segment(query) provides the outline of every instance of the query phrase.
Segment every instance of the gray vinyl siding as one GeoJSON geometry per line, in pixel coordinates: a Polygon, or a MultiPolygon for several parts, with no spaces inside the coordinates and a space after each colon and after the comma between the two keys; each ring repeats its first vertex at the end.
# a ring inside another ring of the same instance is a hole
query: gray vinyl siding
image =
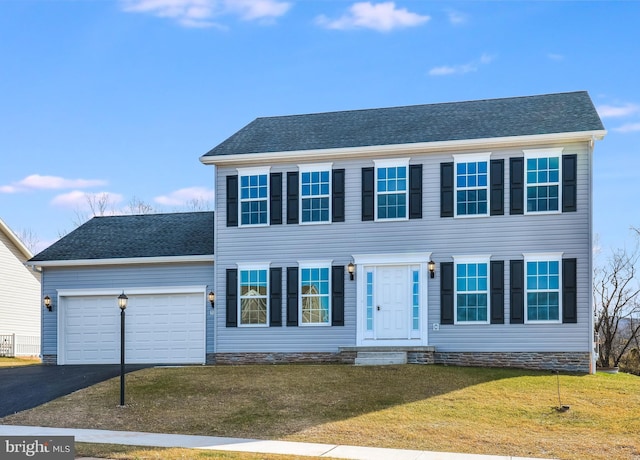
{"type": "MultiPolygon", "coordinates": [[[[258,227],[226,227],[226,176],[237,174],[236,167],[216,166],[216,240],[217,352],[268,351],[336,351],[339,346],[356,345],[356,283],[345,274],[345,327],[302,327],[226,328],[225,323],[225,271],[239,263],[269,263],[273,267],[298,266],[298,262],[306,260],[332,260],[334,265],[347,265],[355,254],[373,254],[431,252],[433,260],[438,263],[436,277],[428,280],[428,331],[429,343],[441,351],[589,351],[591,306],[590,299],[590,183],[591,153],[587,143],[567,145],[527,146],[523,148],[565,147],[563,154],[578,154],[577,212],[543,215],[509,215],[509,157],[523,157],[521,148],[492,150],[491,159],[504,159],[505,215],[467,218],[440,218],[440,163],[453,161],[453,154],[484,152],[479,150],[393,156],[410,158],[410,164],[423,164],[422,219],[391,222],[361,222],[361,168],[373,166],[373,159],[314,159],[306,162],[302,155],[296,162],[271,164],[271,172],[298,171],[298,164],[332,162],[334,169],[345,168],[345,222],[313,225],[287,224],[258,227]],[[509,324],[509,259],[523,259],[523,253],[563,252],[563,258],[576,258],[578,270],[578,324],[509,324]],[[439,262],[453,261],[452,256],[491,254],[491,260],[505,260],[505,325],[440,325],[439,331],[433,331],[433,323],[440,323],[439,262]]],[[[378,155],[375,159],[392,159],[392,156],[378,155]]],[[[281,193],[286,197],[286,179],[281,193]]],[[[283,297],[283,319],[286,314],[283,297]]],[[[282,211],[286,217],[286,202],[282,211]]],[[[286,280],[283,275],[283,293],[286,280]]]]}
{"type": "MultiPolygon", "coordinates": [[[[57,291],[71,289],[119,289],[156,287],[181,286],[207,286],[207,291],[213,288],[214,268],[213,263],[182,263],[178,264],[139,265],[92,267],[47,267],[43,269],[42,280],[43,296],[49,295],[54,302],[54,307],[52,312],[44,310],[42,324],[42,355],[53,355],[57,354],[58,307],[57,302],[57,291]]],[[[203,308],[207,308],[206,323],[206,346],[207,352],[213,352],[214,346],[214,316],[210,313],[211,307],[207,301],[203,308]]],[[[114,308],[117,308],[117,301],[114,297],[114,308]]]]}

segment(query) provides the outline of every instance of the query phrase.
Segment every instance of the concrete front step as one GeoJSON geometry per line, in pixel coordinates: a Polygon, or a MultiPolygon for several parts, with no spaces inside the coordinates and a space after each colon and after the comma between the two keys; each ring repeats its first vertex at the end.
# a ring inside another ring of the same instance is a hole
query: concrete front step
{"type": "Polygon", "coordinates": [[[387,352],[379,351],[358,351],[354,364],[357,365],[386,365],[407,364],[407,353],[404,351],[385,351],[387,352]]]}

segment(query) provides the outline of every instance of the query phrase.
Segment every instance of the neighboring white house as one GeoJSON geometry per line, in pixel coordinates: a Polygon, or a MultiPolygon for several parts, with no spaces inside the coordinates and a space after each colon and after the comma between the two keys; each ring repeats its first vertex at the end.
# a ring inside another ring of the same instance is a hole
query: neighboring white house
{"type": "Polygon", "coordinates": [[[40,290],[40,274],[24,264],[33,256],[29,250],[0,218],[0,356],[36,356],[40,354],[41,309],[40,290]]]}

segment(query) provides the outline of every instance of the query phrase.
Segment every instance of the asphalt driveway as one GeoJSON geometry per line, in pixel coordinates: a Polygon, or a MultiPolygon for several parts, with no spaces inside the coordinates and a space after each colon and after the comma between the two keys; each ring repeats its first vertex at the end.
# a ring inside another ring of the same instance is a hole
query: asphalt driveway
{"type": "MultiPolygon", "coordinates": [[[[106,380],[120,375],[120,364],[114,365],[81,365],[53,366],[35,365],[7,368],[0,368],[0,418],[21,411],[32,408],[57,398],[106,380]]],[[[126,365],[126,373],[150,366],[140,365],[126,365]]]]}

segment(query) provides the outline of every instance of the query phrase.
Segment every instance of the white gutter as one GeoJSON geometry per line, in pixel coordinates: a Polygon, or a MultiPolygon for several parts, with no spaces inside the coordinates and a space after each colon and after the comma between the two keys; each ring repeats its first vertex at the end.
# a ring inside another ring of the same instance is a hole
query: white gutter
{"type": "Polygon", "coordinates": [[[174,256],[152,257],[123,258],[101,259],[56,260],[46,261],[35,261],[29,262],[26,264],[36,267],[63,267],[86,266],[115,265],[142,264],[180,263],[197,262],[214,262],[214,255],[195,255],[193,256],[174,256]]]}
{"type": "Polygon", "coordinates": [[[440,153],[448,151],[466,149],[486,149],[503,147],[553,143],[600,140],[606,135],[607,130],[579,131],[578,132],[504,137],[416,143],[404,144],[364,146],[343,148],[301,150],[282,152],[268,152],[207,156],[201,156],[200,161],[207,165],[218,165],[252,163],[299,160],[301,156],[305,157],[340,158],[350,158],[366,157],[376,153],[381,153],[395,155],[417,153],[440,153]]]}

